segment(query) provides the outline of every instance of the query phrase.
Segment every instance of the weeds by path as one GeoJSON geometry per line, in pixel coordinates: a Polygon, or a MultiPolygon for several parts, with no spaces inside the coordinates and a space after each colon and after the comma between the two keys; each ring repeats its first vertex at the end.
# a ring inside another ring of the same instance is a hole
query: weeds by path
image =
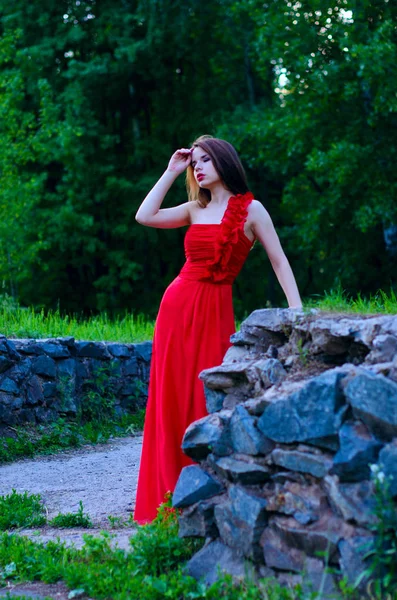
{"type": "Polygon", "coordinates": [[[23,494],[18,494],[14,488],[11,494],[0,497],[0,531],[5,531],[11,529],[25,527],[40,527],[46,523],[45,509],[41,501],[40,495],[31,495],[26,492],[23,494]]]}
{"type": "Polygon", "coordinates": [[[134,414],[129,414],[106,423],[100,422],[91,422],[83,424],[62,419],[47,425],[18,427],[14,429],[15,437],[0,437],[0,464],[13,461],[23,457],[32,457],[39,454],[49,454],[61,451],[68,448],[76,448],[86,444],[94,444],[107,442],[112,437],[121,437],[138,433],[143,429],[145,412],[143,409],[134,414]]]}
{"type": "Polygon", "coordinates": [[[66,513],[64,514],[60,513],[49,522],[50,526],[58,528],[71,528],[75,527],[90,528],[93,526],[91,519],[88,514],[84,514],[83,503],[80,500],[79,505],[79,510],[75,513],[66,513]]]}

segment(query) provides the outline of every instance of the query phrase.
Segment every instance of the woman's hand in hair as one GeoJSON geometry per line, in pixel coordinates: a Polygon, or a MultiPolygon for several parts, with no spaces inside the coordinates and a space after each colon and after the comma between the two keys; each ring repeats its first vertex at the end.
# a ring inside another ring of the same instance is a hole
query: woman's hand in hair
{"type": "Polygon", "coordinates": [[[169,162],[167,170],[179,175],[188,167],[191,162],[191,157],[192,149],[181,148],[177,150],[172,156],[169,162]]]}

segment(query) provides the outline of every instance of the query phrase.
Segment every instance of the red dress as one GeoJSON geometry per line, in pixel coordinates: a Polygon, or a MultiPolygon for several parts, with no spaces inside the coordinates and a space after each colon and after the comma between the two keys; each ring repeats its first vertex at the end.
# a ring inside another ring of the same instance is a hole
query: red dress
{"type": "Polygon", "coordinates": [[[239,272],[253,244],[244,233],[244,226],[247,216],[247,208],[253,198],[252,193],[230,197],[221,224],[193,224],[188,228],[185,238],[186,261],[179,275],[168,287],[163,297],[156,322],[154,335],[148,399],[134,518],[139,523],[144,524],[154,519],[167,491],[173,491],[183,467],[194,462],[181,451],[181,443],[186,429],[192,422],[201,418],[207,414],[202,382],[197,377],[202,370],[221,364],[230,343],[230,337],[235,330],[232,296],[232,283],[239,272]]]}

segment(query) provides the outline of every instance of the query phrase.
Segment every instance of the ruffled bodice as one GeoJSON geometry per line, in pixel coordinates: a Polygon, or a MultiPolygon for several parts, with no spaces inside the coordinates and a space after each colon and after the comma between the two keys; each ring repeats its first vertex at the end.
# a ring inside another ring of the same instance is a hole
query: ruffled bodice
{"type": "Polygon", "coordinates": [[[193,224],[188,228],[185,238],[185,251],[186,261],[180,273],[180,277],[191,280],[222,284],[232,284],[242,267],[253,244],[244,233],[244,224],[247,217],[248,207],[254,197],[250,191],[245,194],[233,196],[229,199],[227,208],[220,224],[193,224]]]}

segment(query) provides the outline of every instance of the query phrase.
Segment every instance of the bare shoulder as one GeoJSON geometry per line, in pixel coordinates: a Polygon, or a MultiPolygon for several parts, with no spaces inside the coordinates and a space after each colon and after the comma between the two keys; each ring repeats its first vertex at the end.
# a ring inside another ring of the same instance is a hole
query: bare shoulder
{"type": "Polygon", "coordinates": [[[268,212],[260,201],[255,199],[248,205],[248,220],[251,226],[252,225],[260,221],[263,222],[271,222],[271,218],[268,212]]]}
{"type": "Polygon", "coordinates": [[[190,217],[191,222],[195,220],[194,217],[200,210],[202,210],[197,200],[192,200],[187,202],[187,206],[190,217]]]}

